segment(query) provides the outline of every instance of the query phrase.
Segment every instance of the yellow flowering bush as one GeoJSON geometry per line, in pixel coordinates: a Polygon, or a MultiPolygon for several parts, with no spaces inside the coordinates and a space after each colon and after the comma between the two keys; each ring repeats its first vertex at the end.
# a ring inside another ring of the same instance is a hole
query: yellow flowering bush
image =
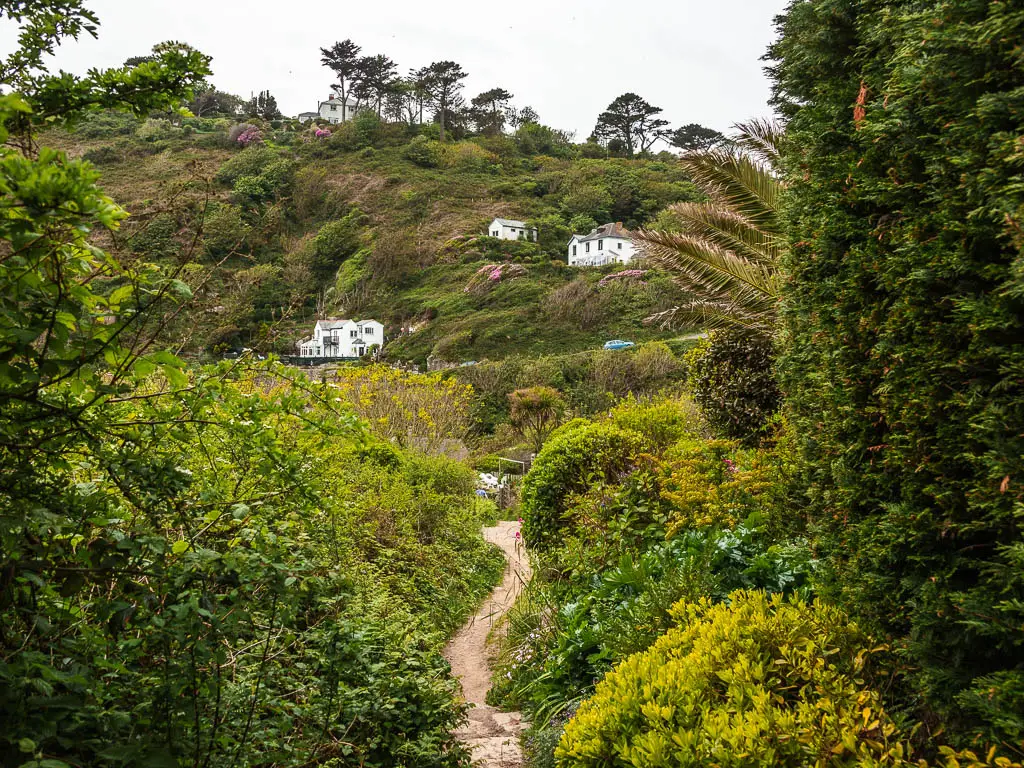
{"type": "Polygon", "coordinates": [[[555,754],[561,768],[629,766],[636,768],[675,766],[907,766],[910,753],[895,724],[881,707],[878,694],[863,683],[863,667],[870,653],[856,627],[838,610],[822,603],[742,591],[731,594],[729,603],[712,604],[709,600],[676,603],[671,612],[677,624],[646,651],[630,656],[597,685],[594,696],[583,704],[568,725],[555,754]]]}
{"type": "Polygon", "coordinates": [[[404,447],[412,447],[432,453],[441,453],[453,449],[465,436],[469,426],[469,402],[473,391],[471,386],[436,374],[418,374],[399,371],[383,364],[364,367],[341,367],[330,384],[339,400],[350,405],[355,412],[366,421],[374,435],[404,447]]]}

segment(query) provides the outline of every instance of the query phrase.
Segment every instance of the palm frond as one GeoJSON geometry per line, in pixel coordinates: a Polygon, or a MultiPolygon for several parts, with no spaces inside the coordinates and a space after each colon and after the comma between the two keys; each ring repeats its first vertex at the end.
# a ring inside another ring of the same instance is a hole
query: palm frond
{"type": "Polygon", "coordinates": [[[781,160],[781,146],[784,135],[782,128],[778,123],[765,119],[755,119],[744,123],[737,123],[734,127],[737,131],[736,135],[732,137],[732,142],[744,150],[756,156],[774,171],[779,171],[781,160]]]}
{"type": "Polygon", "coordinates": [[[764,265],[774,266],[778,261],[781,238],[776,234],[754,226],[749,220],[733,210],[716,204],[700,203],[678,203],[669,208],[681,220],[684,232],[692,236],[706,239],[721,247],[732,251],[739,256],[764,265]]]}
{"type": "Polygon", "coordinates": [[[731,208],[759,226],[775,225],[783,185],[763,164],[752,157],[731,149],[716,149],[684,156],[681,162],[695,183],[716,203],[731,208]]]}
{"type": "Polygon", "coordinates": [[[705,239],[682,233],[643,231],[633,234],[643,256],[656,266],[672,272],[675,277],[681,278],[689,285],[715,297],[724,294],[741,297],[749,295],[753,298],[765,295],[774,300],[779,295],[775,268],[745,259],[733,252],[705,239]]]}
{"type": "Polygon", "coordinates": [[[647,318],[651,322],[676,323],[684,320],[707,327],[738,326],[758,334],[772,334],[781,290],[777,267],[784,244],[778,214],[784,185],[776,173],[780,158],[781,129],[767,121],[753,121],[737,126],[739,133],[730,146],[689,153],[681,161],[696,185],[711,199],[707,203],[680,203],[671,208],[683,224],[680,232],[641,231],[633,234],[640,254],[654,266],[669,271],[677,285],[694,296],[691,302],[647,318]]]}

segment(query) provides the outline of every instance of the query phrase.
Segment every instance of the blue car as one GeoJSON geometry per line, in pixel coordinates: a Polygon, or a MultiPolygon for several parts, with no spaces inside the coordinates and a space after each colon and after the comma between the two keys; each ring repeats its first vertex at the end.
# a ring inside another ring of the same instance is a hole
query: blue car
{"type": "Polygon", "coordinates": [[[630,341],[617,340],[606,341],[603,347],[606,350],[619,350],[634,347],[634,343],[630,341]]]}

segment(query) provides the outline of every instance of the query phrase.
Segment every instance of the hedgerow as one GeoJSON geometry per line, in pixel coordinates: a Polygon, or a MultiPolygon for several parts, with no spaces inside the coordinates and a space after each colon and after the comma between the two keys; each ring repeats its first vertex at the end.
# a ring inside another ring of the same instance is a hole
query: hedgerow
{"type": "Polygon", "coordinates": [[[895,638],[905,651],[905,701],[945,721],[952,733],[1004,744],[1020,753],[1024,730],[1024,484],[1024,228],[1021,136],[1024,132],[1024,70],[1020,58],[1024,11],[1019,2],[818,0],[794,3],[779,23],[780,39],[773,49],[776,102],[788,119],[788,226],[792,247],[786,260],[782,377],[796,433],[801,438],[814,534],[831,567],[830,593],[865,623],[895,638]]]}

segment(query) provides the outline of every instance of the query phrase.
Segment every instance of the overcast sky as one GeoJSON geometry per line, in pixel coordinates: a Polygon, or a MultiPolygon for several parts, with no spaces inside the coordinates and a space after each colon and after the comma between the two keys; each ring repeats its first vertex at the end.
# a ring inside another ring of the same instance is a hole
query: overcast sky
{"type": "MultiPolygon", "coordinates": [[[[524,0],[503,4],[478,0],[388,0],[287,2],[260,0],[89,0],[85,4],[100,16],[99,38],[66,43],[58,52],[56,65],[77,74],[92,66],[117,66],[128,56],[146,54],[155,43],[170,39],[186,42],[211,56],[216,87],[247,97],[254,91],[269,89],[286,115],[314,109],[328,94],[333,74],[320,64],[319,48],[349,37],[362,46],[364,54],[385,53],[397,62],[401,74],[438,60],[455,59],[467,72],[466,97],[498,85],[514,93],[516,106],[532,105],[544,124],[576,132],[577,141],[587,138],[597,116],[616,96],[631,90],[662,109],[673,126],[694,121],[724,131],[737,121],[769,114],[769,88],[760,59],[773,37],[772,17],[784,8],[787,0],[649,0],[643,3],[602,0],[524,0]]],[[[6,53],[13,44],[16,30],[0,30],[0,45],[6,53]]]]}

